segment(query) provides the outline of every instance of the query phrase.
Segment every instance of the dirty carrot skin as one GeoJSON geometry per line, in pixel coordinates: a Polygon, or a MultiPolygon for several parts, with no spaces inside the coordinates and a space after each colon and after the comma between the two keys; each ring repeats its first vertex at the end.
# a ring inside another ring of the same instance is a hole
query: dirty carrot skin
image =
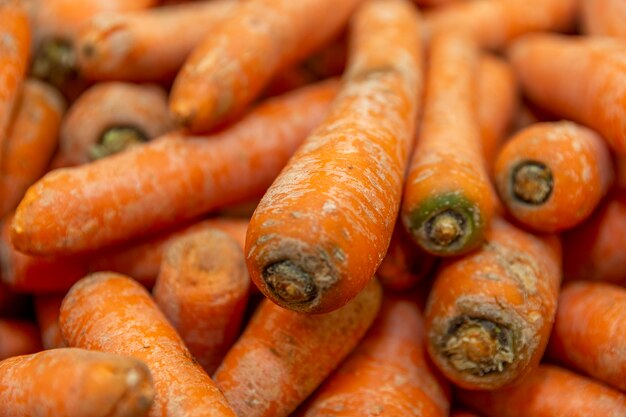
{"type": "Polygon", "coordinates": [[[426,313],[426,326],[428,337],[428,350],[432,359],[445,376],[459,386],[469,389],[495,389],[515,382],[537,366],[546,347],[554,318],[561,275],[560,246],[557,236],[538,237],[516,228],[499,218],[495,218],[482,247],[474,253],[444,263],[438,272],[427,302],[426,313]]]}
{"type": "Polygon", "coordinates": [[[554,232],[572,228],[587,218],[594,210],[613,182],[614,176],[610,153],[606,142],[595,132],[587,128],[568,121],[535,124],[519,132],[507,141],[497,158],[494,169],[496,182],[499,195],[511,214],[520,222],[535,230],[543,232],[554,232]]]}
{"type": "Polygon", "coordinates": [[[421,84],[421,53],[419,31],[419,15],[408,1],[395,0],[391,1],[369,1],[357,11],[353,19],[350,59],[342,88],[327,118],[305,142],[271,186],[259,204],[250,222],[246,244],[247,263],[252,279],[265,295],[281,306],[298,311],[319,313],[332,311],[352,299],[371,279],[383,258],[390,241],[400,201],[402,184],[409,151],[413,141],[421,84]]]}
{"type": "Polygon", "coordinates": [[[364,290],[346,305],[331,313],[307,315],[282,308],[266,299],[257,310],[242,335],[228,353],[213,377],[237,415],[249,417],[286,417],[307,397],[356,346],[374,320],[381,302],[381,286],[376,280],[372,280],[364,290]]]}
{"type": "Polygon", "coordinates": [[[430,369],[423,343],[425,337],[422,316],[417,305],[407,300],[386,298],[383,303],[378,317],[364,338],[351,354],[317,391],[301,414],[302,417],[360,416],[373,415],[381,417],[409,416],[430,417],[442,417],[448,415],[450,400],[448,389],[441,378],[437,378],[430,369]]]}
{"type": "Polygon", "coordinates": [[[625,395],[600,383],[555,366],[547,365],[540,365],[518,384],[512,387],[491,391],[470,391],[460,390],[456,392],[460,403],[473,409],[487,417],[550,417],[557,416],[580,417],[622,417],[626,408],[626,399],[625,395]]]}
{"type": "Polygon", "coordinates": [[[579,281],[566,283],[561,292],[555,322],[548,349],[549,356],[558,362],[581,371],[622,391],[626,391],[626,358],[624,354],[626,350],[626,288],[606,283],[579,281]]]}
{"type": "Polygon", "coordinates": [[[177,76],[170,95],[170,109],[180,124],[196,132],[209,130],[222,121],[241,112],[261,91],[268,81],[281,70],[295,64],[336,35],[361,0],[346,0],[339,2],[328,0],[252,0],[239,3],[226,20],[217,25],[201,44],[196,47],[188,58],[177,76]]]}
{"type": "Polygon", "coordinates": [[[19,355],[28,354],[40,351],[42,349],[39,331],[37,327],[32,323],[22,320],[4,319],[0,319],[0,360],[19,355]]]}
{"type": "Polygon", "coordinates": [[[63,300],[63,295],[41,295],[35,297],[34,302],[35,311],[39,328],[41,333],[42,344],[44,349],[60,348],[66,346],[60,331],[58,320],[59,317],[61,304],[63,300]]]}
{"type": "Polygon", "coordinates": [[[626,28],[624,24],[626,20],[626,4],[621,0],[581,0],[581,14],[583,33],[590,35],[605,36],[612,36],[626,38],[626,28]]]}
{"type": "Polygon", "coordinates": [[[27,188],[44,174],[57,146],[59,129],[65,106],[64,99],[56,89],[44,83],[33,79],[24,81],[11,126],[9,129],[3,153],[0,176],[0,215],[4,215],[10,211],[14,210],[24,194],[27,188]]]}
{"type": "Polygon", "coordinates": [[[90,164],[51,172],[30,188],[17,210],[12,223],[12,240],[16,248],[26,253],[37,254],[61,255],[96,249],[150,233],[195,217],[214,209],[248,199],[264,192],[308,133],[323,119],[337,90],[337,80],[330,80],[269,100],[252,111],[235,125],[208,137],[190,137],[180,133],[173,133],[147,144],[90,164]],[[115,218],[115,227],[110,223],[115,218]]]}
{"type": "Polygon", "coordinates": [[[480,133],[476,113],[476,78],[479,54],[477,49],[469,38],[459,33],[453,32],[436,37],[431,43],[423,116],[417,141],[404,189],[404,197],[401,210],[401,218],[405,227],[415,241],[426,251],[441,256],[457,255],[473,249],[480,245],[494,210],[494,193],[491,187],[482,153],[480,133]]]}
{"type": "Polygon", "coordinates": [[[236,416],[210,378],[194,360],[178,334],[163,315],[147,292],[142,286],[131,279],[119,274],[103,272],[90,275],[74,285],[63,301],[59,320],[63,336],[70,346],[132,356],[145,362],[150,370],[154,383],[156,395],[148,417],[236,416]]]}
{"type": "Polygon", "coordinates": [[[50,417],[140,417],[145,415],[153,401],[154,391],[149,371],[146,365],[137,359],[100,352],[95,352],[79,349],[66,348],[50,350],[38,353],[10,358],[0,362],[0,401],[3,405],[0,413],[0,417],[20,417],[27,416],[50,417]]]}
{"type": "Polygon", "coordinates": [[[81,75],[88,79],[97,80],[153,81],[173,79],[192,49],[214,30],[215,26],[224,19],[237,3],[237,0],[214,0],[212,1],[192,2],[175,6],[155,8],[136,12],[114,13],[105,13],[94,16],[81,29],[77,36],[76,43],[77,65],[81,75]]]}

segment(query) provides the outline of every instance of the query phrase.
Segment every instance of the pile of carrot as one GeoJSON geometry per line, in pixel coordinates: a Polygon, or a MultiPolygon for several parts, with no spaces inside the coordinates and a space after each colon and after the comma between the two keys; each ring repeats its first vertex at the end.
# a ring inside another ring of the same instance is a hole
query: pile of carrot
{"type": "Polygon", "coordinates": [[[0,0],[0,417],[362,417],[626,417],[626,1],[609,0],[0,0]]]}

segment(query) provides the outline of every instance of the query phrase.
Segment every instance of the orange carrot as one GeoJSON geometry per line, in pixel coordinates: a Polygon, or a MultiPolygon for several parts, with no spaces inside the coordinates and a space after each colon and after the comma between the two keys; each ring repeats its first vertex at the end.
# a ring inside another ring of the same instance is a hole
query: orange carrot
{"type": "Polygon", "coordinates": [[[460,390],[457,395],[461,403],[470,407],[487,417],[551,417],[556,416],[579,417],[623,417],[626,406],[626,396],[615,390],[556,366],[541,365],[515,386],[493,391],[468,391],[460,390]]]}
{"type": "Polygon", "coordinates": [[[5,319],[0,319],[0,361],[15,356],[37,352],[42,349],[39,331],[33,323],[21,320],[5,319]]]}
{"type": "Polygon", "coordinates": [[[228,353],[214,376],[216,382],[237,414],[248,417],[286,417],[311,393],[350,352],[357,344],[374,320],[381,302],[381,288],[376,280],[372,280],[364,290],[345,306],[330,313],[315,315],[306,315],[282,308],[265,299],[247,326],[243,334],[228,353]]]}
{"type": "Polygon", "coordinates": [[[413,139],[421,85],[421,55],[418,12],[407,0],[370,0],[357,11],[353,19],[351,51],[342,89],[326,119],[301,147],[264,196],[251,219],[246,242],[247,263],[253,281],[265,295],[283,307],[305,312],[328,312],[338,308],[350,300],[369,282],[383,258],[390,241],[401,197],[402,183],[408,155],[413,139]]]}
{"type": "Polygon", "coordinates": [[[194,47],[213,32],[214,28],[233,10],[238,1],[232,0],[215,0],[211,1],[192,2],[175,6],[157,8],[127,13],[105,13],[97,15],[88,21],[81,29],[76,38],[77,67],[81,74],[88,79],[99,80],[152,81],[172,79],[194,47]]]}
{"type": "Polygon", "coordinates": [[[626,391],[626,289],[612,284],[580,281],[567,283],[561,291],[558,308],[548,351],[551,358],[575,369],[580,370],[622,391],[626,391]]]}
{"type": "Polygon", "coordinates": [[[541,238],[518,229],[496,217],[482,247],[476,252],[444,263],[438,273],[429,296],[426,309],[426,326],[428,337],[428,349],[430,356],[445,376],[456,384],[468,389],[494,389],[516,382],[538,365],[546,347],[554,318],[561,275],[560,264],[560,246],[557,238],[553,236],[541,238]]]}
{"type": "Polygon", "coordinates": [[[581,13],[583,32],[590,35],[607,36],[612,36],[626,38],[626,27],[624,23],[626,20],[626,3],[622,0],[581,0],[581,13]]]}
{"type": "Polygon", "coordinates": [[[560,231],[571,228],[580,223],[590,215],[611,186],[614,176],[609,149],[604,140],[592,130],[571,122],[563,121],[557,122],[535,124],[519,132],[507,142],[499,154],[494,167],[497,187],[502,200],[512,215],[520,222],[538,231],[549,232],[560,231]]]}
{"type": "Polygon", "coordinates": [[[526,95],[540,106],[561,116],[586,125],[600,133],[617,153],[626,156],[626,108],[623,98],[626,94],[626,45],[622,40],[605,38],[579,37],[570,37],[548,34],[535,34],[522,38],[511,47],[509,56],[526,95]]]}
{"type": "Polygon", "coordinates": [[[431,372],[424,347],[424,332],[422,316],[416,304],[402,299],[386,298],[383,303],[381,310],[376,320],[364,338],[354,351],[317,391],[302,413],[302,417],[360,416],[375,415],[381,417],[432,417],[448,415],[450,398],[447,386],[431,372]]]}
{"type": "Polygon", "coordinates": [[[0,401],[3,405],[0,413],[1,417],[20,417],[27,416],[50,417],[143,417],[153,401],[154,391],[149,371],[145,364],[136,359],[99,352],[92,352],[80,349],[56,349],[33,354],[11,358],[0,362],[0,401]]]}
{"type": "Polygon", "coordinates": [[[178,74],[171,92],[170,107],[173,114],[182,125],[196,131],[207,131],[218,123],[239,113],[256,97],[271,78],[280,71],[298,62],[336,35],[361,0],[345,0],[338,2],[330,0],[251,0],[239,3],[225,20],[216,26],[212,32],[193,51],[178,74]]]}
{"type": "Polygon", "coordinates": [[[247,301],[250,282],[244,259],[242,248],[232,237],[216,229],[208,229],[176,239],[165,251],[161,268],[153,292],[156,303],[179,333],[192,354],[208,374],[213,373],[238,335],[247,301]]]}
{"type": "Polygon", "coordinates": [[[66,346],[60,331],[58,320],[63,299],[63,295],[43,295],[35,297],[34,301],[35,311],[37,317],[37,321],[40,329],[43,348],[46,349],[60,348],[66,346]]]}
{"type": "Polygon", "coordinates": [[[235,416],[223,396],[209,377],[193,359],[179,336],[160,311],[146,290],[133,280],[119,274],[102,272],[90,275],[74,285],[63,301],[59,320],[63,336],[70,346],[127,355],[144,361],[152,373],[156,395],[148,416],[155,417],[235,416]]]}
{"type": "Polygon", "coordinates": [[[29,189],[17,210],[12,225],[12,240],[17,249],[30,254],[68,254],[99,248],[153,232],[195,217],[218,207],[245,200],[264,191],[306,136],[324,116],[337,89],[337,81],[327,81],[265,102],[232,127],[208,137],[188,137],[181,133],[175,133],[123,153],[79,167],[53,171],[29,189]]]}

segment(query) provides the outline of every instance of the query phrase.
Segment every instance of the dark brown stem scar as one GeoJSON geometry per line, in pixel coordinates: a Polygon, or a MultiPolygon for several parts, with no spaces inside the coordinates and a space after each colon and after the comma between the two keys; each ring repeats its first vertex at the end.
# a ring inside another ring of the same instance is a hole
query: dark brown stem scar
{"type": "Polygon", "coordinates": [[[45,80],[57,87],[61,87],[67,82],[73,79],[77,78],[76,62],[74,50],[71,43],[65,40],[59,39],[49,39],[42,42],[34,55],[31,72],[34,77],[45,80]]]}
{"type": "Polygon", "coordinates": [[[548,200],[553,190],[553,176],[550,168],[541,162],[533,161],[523,161],[515,166],[511,175],[511,187],[514,197],[518,200],[528,204],[537,205],[542,204],[548,200]]]}
{"type": "Polygon", "coordinates": [[[460,316],[452,322],[443,341],[442,352],[447,358],[451,366],[460,372],[465,372],[478,376],[503,371],[507,365],[513,362],[515,357],[511,330],[501,325],[485,319],[460,316]]]}
{"type": "Polygon", "coordinates": [[[97,143],[92,146],[89,152],[92,160],[95,160],[103,158],[125,150],[132,146],[140,144],[148,141],[148,136],[137,128],[130,126],[117,126],[105,130],[97,143]]]}
{"type": "Polygon", "coordinates": [[[453,210],[449,209],[437,214],[429,219],[428,220],[425,226],[426,235],[429,240],[441,247],[446,247],[451,245],[458,241],[465,233],[465,221],[462,215],[459,214],[453,210]]]}
{"type": "Polygon", "coordinates": [[[298,304],[307,303],[313,300],[317,295],[317,288],[312,277],[295,263],[289,260],[282,260],[266,267],[263,272],[263,278],[269,289],[277,298],[287,304],[298,304]]]}

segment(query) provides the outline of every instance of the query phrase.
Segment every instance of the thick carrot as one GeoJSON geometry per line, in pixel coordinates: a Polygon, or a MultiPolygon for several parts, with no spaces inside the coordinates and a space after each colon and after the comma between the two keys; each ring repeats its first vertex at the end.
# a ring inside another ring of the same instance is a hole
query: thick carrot
{"type": "Polygon", "coordinates": [[[96,15],[83,26],[77,36],[76,42],[77,64],[80,74],[89,79],[98,80],[153,81],[172,79],[194,47],[213,31],[216,25],[225,19],[238,2],[234,0],[212,0],[126,13],[107,13],[96,15]]]}
{"type": "Polygon", "coordinates": [[[153,378],[156,395],[148,416],[153,417],[235,416],[223,396],[210,378],[194,360],[177,333],[160,311],[146,290],[134,281],[122,275],[104,272],[90,275],[74,285],[63,301],[59,320],[63,336],[70,346],[127,355],[144,361],[148,366],[153,378]]]}
{"type": "Polygon", "coordinates": [[[592,130],[568,121],[535,124],[519,132],[508,141],[499,154],[494,167],[496,184],[500,197],[510,212],[518,221],[535,230],[545,232],[553,232],[565,230],[573,227],[585,220],[594,210],[613,182],[614,176],[609,149],[604,139],[592,130]]]}
{"type": "Polygon", "coordinates": [[[424,417],[447,416],[450,404],[449,392],[443,380],[436,377],[429,367],[424,346],[425,335],[422,316],[417,305],[407,300],[387,298],[383,303],[378,317],[364,338],[353,352],[316,392],[302,413],[302,417],[361,416],[375,415],[381,417],[424,417]]]}
{"type": "Polygon", "coordinates": [[[143,417],[154,400],[154,389],[149,371],[144,363],[136,359],[106,353],[67,348],[51,350],[29,355],[14,357],[0,362],[0,401],[3,405],[0,416],[5,417],[35,416],[42,417],[143,417]]]}
{"type": "Polygon", "coordinates": [[[552,417],[556,416],[579,417],[623,417],[626,409],[626,396],[620,392],[561,368],[548,365],[541,365],[515,386],[493,391],[469,391],[459,390],[458,397],[461,403],[474,409],[487,417],[552,417]]]}
{"type": "Polygon", "coordinates": [[[561,277],[559,240],[554,236],[538,237],[518,229],[496,217],[482,247],[474,253],[444,263],[438,273],[428,299],[426,310],[426,322],[429,355],[449,380],[467,389],[493,389],[514,383],[537,366],[545,350],[556,310],[558,291],[561,277]]]}
{"type": "Polygon", "coordinates": [[[512,40],[526,33],[541,31],[568,31],[573,29],[578,11],[578,0],[473,0],[471,1],[458,1],[425,13],[426,32],[432,37],[439,32],[446,32],[450,30],[463,30],[468,32],[480,46],[492,49],[499,49],[506,46],[512,40]]]}
{"type": "Polygon", "coordinates": [[[561,116],[586,125],[600,133],[617,153],[626,157],[626,105],[623,98],[626,94],[626,44],[618,39],[586,37],[569,37],[551,34],[534,34],[525,37],[515,42],[509,51],[509,56],[526,95],[540,106],[561,116]]]}
{"type": "Polygon", "coordinates": [[[353,19],[351,51],[342,89],[326,119],[301,147],[264,196],[251,219],[246,242],[247,263],[252,279],[265,295],[283,307],[305,312],[329,312],[348,302],[369,282],[383,258],[390,241],[401,197],[402,185],[408,154],[413,141],[421,84],[421,55],[418,12],[407,0],[371,0],[358,10],[353,19]]]}
{"type": "Polygon", "coordinates": [[[626,3],[622,0],[581,0],[581,15],[583,32],[590,35],[605,36],[612,36],[626,38],[626,26],[624,23],[626,20],[626,3]]]}
{"type": "Polygon", "coordinates": [[[68,166],[79,165],[117,153],[160,136],[173,128],[167,105],[167,94],[161,87],[154,85],[140,85],[118,82],[98,83],[86,91],[73,103],[64,119],[61,129],[59,157],[64,159],[68,166]]]}
{"type": "Polygon", "coordinates": [[[33,323],[21,320],[5,319],[0,319],[0,360],[19,355],[34,353],[42,350],[39,330],[33,323]]]}
{"type": "Polygon", "coordinates": [[[561,291],[558,308],[548,350],[549,355],[552,359],[592,376],[622,391],[626,391],[626,289],[612,284],[580,281],[567,283],[561,291]]]}
{"type": "Polygon", "coordinates": [[[196,47],[186,61],[176,78],[170,97],[170,109],[181,125],[196,131],[207,131],[220,122],[242,111],[261,91],[268,81],[279,71],[296,63],[336,35],[361,0],[344,0],[340,2],[328,0],[250,0],[238,4],[226,20],[217,25],[201,44],[196,47]]]}
{"type": "Polygon", "coordinates": [[[424,111],[417,142],[405,185],[401,214],[402,221],[414,240],[426,251],[441,256],[456,255],[474,249],[482,243],[485,230],[493,214],[494,193],[490,184],[482,153],[480,133],[476,115],[478,50],[469,38],[456,31],[435,37],[431,44],[425,96],[424,111]]]}
{"type": "Polygon", "coordinates": [[[235,239],[216,229],[208,229],[176,239],[165,251],[160,272],[153,291],[154,297],[157,304],[178,332],[194,357],[209,375],[213,373],[238,335],[247,301],[250,282],[242,249],[235,239]]]}
{"type": "Polygon", "coordinates": [[[307,397],[356,346],[374,320],[381,302],[381,286],[376,280],[372,280],[365,289],[345,306],[331,313],[307,315],[282,308],[265,299],[247,326],[243,334],[227,354],[214,376],[216,382],[237,414],[248,417],[286,417],[307,397]]]}
{"type": "Polygon", "coordinates": [[[44,349],[60,348],[66,346],[60,331],[58,320],[60,312],[60,308],[64,297],[61,295],[41,295],[35,297],[34,304],[37,320],[41,335],[42,344],[44,349]]]}
{"type": "Polygon", "coordinates": [[[36,80],[31,79],[24,82],[21,90],[20,97],[16,104],[15,113],[2,154],[2,159],[0,177],[0,215],[4,215],[10,211],[14,210],[24,194],[27,188],[44,174],[57,146],[58,134],[62,116],[65,109],[65,103],[59,92],[51,86],[36,80]]]}
{"type": "Polygon", "coordinates": [[[29,189],[17,210],[12,225],[12,239],[17,249],[30,254],[68,254],[99,248],[153,232],[195,217],[210,210],[256,196],[267,188],[308,133],[322,120],[337,89],[337,82],[330,80],[265,102],[232,127],[208,137],[190,137],[180,133],[174,133],[146,145],[79,167],[53,171],[29,189]]]}

